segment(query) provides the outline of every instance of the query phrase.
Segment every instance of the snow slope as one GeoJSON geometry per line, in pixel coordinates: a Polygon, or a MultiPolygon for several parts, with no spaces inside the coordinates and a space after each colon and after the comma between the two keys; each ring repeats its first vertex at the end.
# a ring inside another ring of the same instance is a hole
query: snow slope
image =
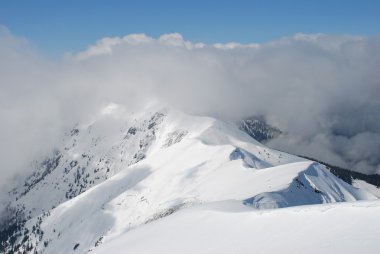
{"type": "Polygon", "coordinates": [[[378,240],[380,236],[380,222],[378,218],[380,211],[380,201],[365,201],[350,203],[329,204],[309,206],[304,206],[272,210],[262,210],[250,209],[235,201],[224,201],[186,209],[163,219],[143,226],[133,231],[124,234],[108,244],[103,245],[93,253],[100,254],[111,253],[115,254],[128,253],[140,254],[159,253],[221,253],[261,253],[265,254],[278,253],[335,253],[339,254],[360,253],[378,253],[378,240]]]}
{"type": "Polygon", "coordinates": [[[60,148],[55,151],[52,157],[36,165],[36,173],[28,178],[25,185],[15,189],[12,194],[16,199],[13,204],[29,216],[17,241],[20,246],[18,250],[38,251],[42,253],[85,253],[96,250],[100,245],[110,242],[121,235],[128,235],[143,225],[148,224],[184,208],[203,204],[233,200],[233,207],[256,213],[253,208],[274,208],[314,204],[361,200],[376,200],[375,195],[347,184],[334,176],[323,165],[265,147],[231,124],[207,117],[190,116],[177,111],[153,107],[137,113],[132,113],[117,105],[111,104],[102,111],[95,119],[78,125],[66,135],[60,148]]]}
{"type": "Polygon", "coordinates": [[[353,182],[353,186],[357,188],[365,190],[372,194],[378,198],[380,198],[380,188],[377,187],[362,180],[355,179],[353,182]]]}

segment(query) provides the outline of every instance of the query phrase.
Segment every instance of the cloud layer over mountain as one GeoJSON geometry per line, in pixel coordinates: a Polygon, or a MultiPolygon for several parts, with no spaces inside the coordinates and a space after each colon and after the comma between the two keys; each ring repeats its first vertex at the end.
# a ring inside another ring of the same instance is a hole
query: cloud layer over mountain
{"type": "Polygon", "coordinates": [[[269,123],[288,133],[270,142],[269,146],[297,154],[301,154],[366,173],[380,173],[380,37],[335,36],[322,34],[312,35],[299,34],[263,44],[243,44],[235,43],[208,45],[184,40],[180,34],[166,34],[157,39],[141,34],[134,34],[123,37],[103,38],[82,52],[67,54],[59,61],[48,59],[31,47],[26,40],[14,36],[3,26],[0,31],[0,138],[1,170],[3,182],[16,172],[24,172],[32,160],[47,152],[58,142],[63,132],[81,119],[87,119],[105,105],[111,102],[123,104],[135,110],[148,101],[158,100],[191,113],[216,116],[231,120],[253,115],[264,115],[269,123]]]}

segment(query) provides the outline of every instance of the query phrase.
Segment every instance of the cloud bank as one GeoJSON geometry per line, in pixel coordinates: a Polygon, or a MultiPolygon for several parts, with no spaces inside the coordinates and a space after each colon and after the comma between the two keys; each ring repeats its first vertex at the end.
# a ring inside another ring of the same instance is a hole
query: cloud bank
{"type": "Polygon", "coordinates": [[[334,164],[367,173],[380,173],[380,37],[335,36],[320,34],[313,35],[299,34],[263,44],[247,44],[233,43],[209,45],[187,41],[179,34],[165,34],[158,38],[152,38],[143,34],[134,34],[123,37],[103,38],[82,52],[67,54],[58,62],[44,58],[25,41],[12,35],[6,28],[2,27],[0,33],[0,137],[1,171],[3,181],[16,172],[23,172],[33,159],[48,151],[58,142],[62,133],[81,119],[95,113],[107,103],[112,102],[138,108],[149,100],[156,99],[191,113],[216,116],[229,120],[234,120],[253,115],[264,115],[269,123],[288,133],[270,142],[270,146],[293,153],[309,156],[334,164]]]}

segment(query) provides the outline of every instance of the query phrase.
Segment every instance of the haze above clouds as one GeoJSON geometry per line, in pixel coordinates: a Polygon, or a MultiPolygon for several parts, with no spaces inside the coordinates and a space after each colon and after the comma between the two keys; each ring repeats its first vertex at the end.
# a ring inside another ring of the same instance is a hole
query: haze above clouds
{"type": "Polygon", "coordinates": [[[6,181],[15,173],[24,173],[32,160],[45,154],[58,143],[62,134],[76,123],[93,115],[110,102],[123,104],[130,108],[137,109],[146,102],[153,100],[161,101],[190,113],[220,117],[231,121],[254,115],[264,115],[270,124],[278,127],[288,134],[269,142],[269,146],[292,153],[304,155],[367,173],[380,173],[380,37],[358,37],[345,35],[299,34],[263,44],[243,44],[235,43],[208,45],[202,43],[187,41],[179,34],[165,34],[158,38],[152,38],[143,34],[134,34],[123,37],[103,38],[83,52],[68,54],[58,61],[45,58],[28,44],[26,40],[13,35],[3,26],[0,31],[0,147],[2,182],[6,181]]]}

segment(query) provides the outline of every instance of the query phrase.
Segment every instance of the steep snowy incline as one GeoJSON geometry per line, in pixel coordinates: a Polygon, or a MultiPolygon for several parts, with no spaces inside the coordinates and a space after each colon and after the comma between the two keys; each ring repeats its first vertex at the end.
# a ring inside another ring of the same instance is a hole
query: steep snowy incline
{"type": "Polygon", "coordinates": [[[33,174],[26,179],[24,184],[14,189],[11,194],[14,201],[13,206],[20,208],[29,216],[34,217],[55,207],[63,202],[72,198],[101,183],[116,174],[121,170],[144,159],[156,137],[156,132],[161,126],[164,116],[162,112],[148,110],[143,114],[136,113],[132,114],[123,108],[115,104],[110,104],[92,119],[84,123],[77,124],[74,128],[66,133],[60,146],[56,148],[48,158],[33,164],[33,174]]]}
{"type": "Polygon", "coordinates": [[[245,207],[239,202],[233,201],[227,201],[207,204],[191,208],[184,209],[173,215],[141,227],[122,235],[111,242],[102,246],[93,253],[98,254],[104,254],[108,253],[119,254],[125,253],[142,254],[169,253],[193,253],[204,254],[217,253],[221,254],[240,253],[276,254],[283,253],[305,253],[312,254],[327,253],[352,254],[361,253],[374,254],[378,253],[378,240],[380,236],[380,222],[378,218],[380,211],[380,201],[365,201],[350,203],[328,204],[271,210],[256,210],[245,207]]]}
{"type": "Polygon", "coordinates": [[[23,208],[29,216],[17,243],[20,251],[29,250],[29,246],[42,253],[87,253],[102,244],[106,243],[127,232],[131,232],[142,225],[152,222],[186,207],[217,201],[232,200],[259,208],[282,207],[307,204],[314,204],[371,199],[377,199],[372,194],[348,185],[330,173],[320,164],[268,148],[254,140],[235,126],[212,118],[192,116],[173,110],[163,109],[142,114],[128,114],[116,105],[111,105],[104,110],[101,115],[89,124],[78,125],[63,142],[64,146],[40,173],[34,176],[21,195],[16,191],[17,200],[15,204],[23,208]]]}

